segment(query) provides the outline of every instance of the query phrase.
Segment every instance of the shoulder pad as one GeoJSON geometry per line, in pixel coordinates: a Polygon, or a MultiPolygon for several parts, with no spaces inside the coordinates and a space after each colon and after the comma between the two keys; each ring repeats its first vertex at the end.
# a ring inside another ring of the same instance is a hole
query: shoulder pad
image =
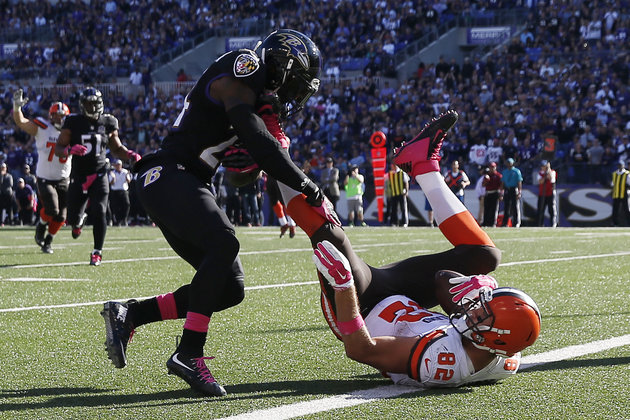
{"type": "Polygon", "coordinates": [[[49,124],[49,122],[40,117],[37,117],[31,121],[40,128],[44,129],[48,128],[49,124]]]}
{"type": "Polygon", "coordinates": [[[62,127],[62,129],[71,129],[72,124],[81,116],[80,114],[76,114],[72,113],[65,118],[62,127]]]}
{"type": "Polygon", "coordinates": [[[101,124],[105,125],[107,132],[112,132],[110,131],[118,130],[119,127],[117,118],[114,116],[110,114],[103,114],[99,120],[101,124]]]}
{"type": "Polygon", "coordinates": [[[233,71],[234,76],[238,78],[242,77],[246,77],[256,72],[260,67],[260,59],[252,50],[243,49],[239,51],[234,60],[233,71]]]}

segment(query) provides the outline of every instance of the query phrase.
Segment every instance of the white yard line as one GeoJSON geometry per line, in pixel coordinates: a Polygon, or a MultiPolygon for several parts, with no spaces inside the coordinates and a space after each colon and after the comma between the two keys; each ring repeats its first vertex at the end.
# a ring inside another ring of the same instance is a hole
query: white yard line
{"type": "Polygon", "coordinates": [[[582,256],[561,257],[535,260],[509,262],[500,264],[499,267],[510,266],[522,265],[529,264],[534,264],[565,261],[580,260],[593,259],[600,258],[613,257],[626,255],[630,255],[630,251],[624,251],[626,252],[621,252],[601,254],[597,254],[582,256]]]}
{"type": "MultiPolygon", "coordinates": [[[[370,389],[357,391],[325,398],[297,403],[266,409],[251,412],[224,418],[219,420],[278,420],[287,419],[319,413],[341,408],[355,406],[401,395],[416,392],[423,392],[421,388],[406,387],[394,385],[389,385],[370,389]]],[[[630,345],[630,334],[622,336],[593,342],[581,345],[577,345],[538,354],[523,357],[521,370],[527,369],[537,365],[560,361],[599,352],[621,346],[630,345]]]]}
{"type": "Polygon", "coordinates": [[[18,277],[14,278],[0,279],[0,281],[9,282],[88,282],[92,280],[88,279],[81,279],[59,278],[45,278],[18,277]]]}
{"type": "MultiPolygon", "coordinates": [[[[500,266],[510,266],[551,262],[555,262],[612,257],[630,255],[630,251],[579,256],[563,257],[543,259],[536,260],[508,262],[500,264],[500,266]]],[[[39,264],[9,265],[0,267],[0,270],[5,269],[21,269],[66,266],[87,265],[86,261],[75,262],[39,264]]],[[[180,257],[175,255],[169,256],[135,258],[111,260],[104,259],[101,264],[125,263],[132,262],[151,261],[180,259],[180,257]]],[[[253,255],[283,253],[312,252],[312,248],[292,248],[287,249],[260,251],[244,251],[239,253],[239,255],[253,255]]],[[[365,248],[382,247],[384,244],[357,244],[354,248],[365,248]]],[[[415,244],[415,242],[404,242],[396,245],[410,245],[415,244]]]]}

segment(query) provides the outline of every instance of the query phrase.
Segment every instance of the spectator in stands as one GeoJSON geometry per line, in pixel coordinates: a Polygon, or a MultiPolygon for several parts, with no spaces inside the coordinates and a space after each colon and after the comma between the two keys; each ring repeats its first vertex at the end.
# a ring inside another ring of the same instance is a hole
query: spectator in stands
{"type": "Polygon", "coordinates": [[[176,81],[179,82],[186,82],[190,80],[189,76],[185,73],[184,69],[180,69],[177,73],[176,77],[176,81]]]}
{"type": "Polygon", "coordinates": [[[600,143],[598,139],[595,139],[590,147],[586,150],[586,154],[588,158],[588,163],[590,179],[588,180],[591,182],[599,183],[602,181],[601,176],[601,167],[603,156],[605,152],[604,147],[600,143]]]}

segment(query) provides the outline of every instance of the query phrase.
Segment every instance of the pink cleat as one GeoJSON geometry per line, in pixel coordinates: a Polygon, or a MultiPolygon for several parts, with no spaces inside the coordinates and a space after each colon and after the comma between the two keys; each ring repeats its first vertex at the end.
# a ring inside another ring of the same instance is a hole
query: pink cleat
{"type": "Polygon", "coordinates": [[[454,125],[457,121],[458,117],[457,111],[449,110],[440,114],[427,123],[416,137],[408,142],[404,142],[399,148],[394,149],[394,163],[412,177],[429,172],[436,171],[440,171],[439,162],[441,158],[439,154],[443,141],[447,133],[454,125]]]}

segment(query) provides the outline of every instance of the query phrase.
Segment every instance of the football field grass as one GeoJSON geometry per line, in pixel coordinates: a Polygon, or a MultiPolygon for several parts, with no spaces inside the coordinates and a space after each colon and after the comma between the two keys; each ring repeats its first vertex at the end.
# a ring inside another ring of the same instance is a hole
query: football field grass
{"type": "MultiPolygon", "coordinates": [[[[537,342],[522,353],[530,367],[496,385],[412,392],[393,386],[375,370],[345,357],[342,345],[327,328],[319,306],[319,292],[308,239],[301,230],[294,239],[278,238],[278,228],[240,228],[236,231],[241,243],[241,257],[246,273],[246,297],[241,305],[213,315],[205,354],[216,358],[207,364],[229,394],[222,398],[207,398],[194,394],[185,382],[166,373],[165,362],[174,350],[184,320],[173,320],[139,327],[128,349],[128,367],[116,370],[104,352],[104,323],[99,313],[105,300],[147,297],[169,292],[190,281],[194,270],[173,253],[158,229],[149,227],[109,228],[101,267],[88,266],[93,241],[90,227],[76,241],[65,227],[55,238],[53,255],[43,254],[33,241],[33,228],[0,228],[0,419],[211,419],[237,416],[241,418],[382,419],[630,419],[630,229],[552,229],[548,228],[488,229],[489,233],[503,253],[502,263],[494,273],[500,285],[520,288],[536,299],[542,314],[542,332],[537,342]]],[[[371,265],[380,265],[415,255],[447,250],[451,246],[436,228],[355,228],[346,230],[357,252],[371,265]]]]}

